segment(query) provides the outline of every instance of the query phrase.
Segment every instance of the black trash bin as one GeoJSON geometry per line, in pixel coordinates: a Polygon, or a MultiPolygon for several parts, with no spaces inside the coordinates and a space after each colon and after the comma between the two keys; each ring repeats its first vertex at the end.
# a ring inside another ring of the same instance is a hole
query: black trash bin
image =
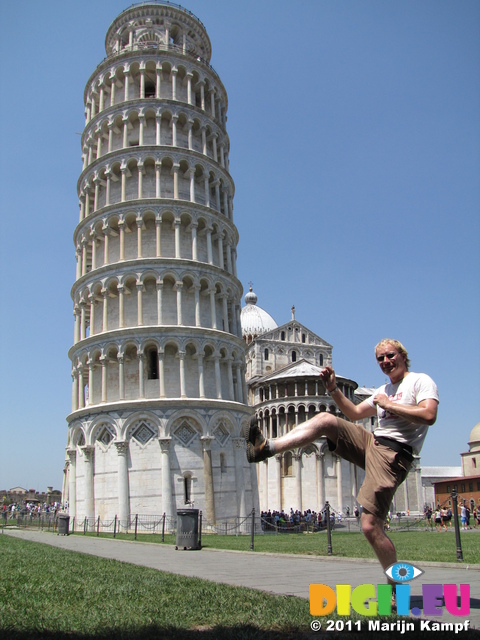
{"type": "Polygon", "coordinates": [[[69,535],[69,524],[70,516],[66,514],[59,514],[58,517],[58,525],[57,534],[60,535],[69,535]]]}
{"type": "Polygon", "coordinates": [[[176,545],[176,549],[191,550],[197,550],[201,548],[199,541],[199,509],[184,509],[182,510],[177,510],[177,522],[176,545]]]}

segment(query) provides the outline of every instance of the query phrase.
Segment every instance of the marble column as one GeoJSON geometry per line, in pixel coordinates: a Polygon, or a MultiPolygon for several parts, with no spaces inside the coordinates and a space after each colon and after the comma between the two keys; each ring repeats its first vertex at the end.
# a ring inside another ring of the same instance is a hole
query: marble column
{"type": "Polygon", "coordinates": [[[407,478],[403,483],[404,500],[405,506],[405,511],[408,515],[409,509],[410,511],[409,498],[409,491],[408,487],[407,478]]]}
{"type": "Polygon", "coordinates": [[[351,510],[352,514],[356,503],[356,497],[358,492],[357,487],[357,479],[356,466],[350,462],[349,464],[350,468],[351,488],[352,505],[351,510]]]}
{"type": "Polygon", "coordinates": [[[136,285],[137,295],[137,322],[138,326],[143,326],[143,290],[144,286],[142,282],[137,281],[136,285]]]}
{"type": "Polygon", "coordinates": [[[107,381],[107,368],[108,360],[106,356],[102,353],[100,357],[101,369],[101,402],[106,403],[108,398],[107,381]]]}
{"type": "Polygon", "coordinates": [[[84,482],[85,494],[85,515],[89,520],[95,518],[94,499],[94,446],[90,445],[82,446],[81,448],[84,455],[84,468],[85,478],[84,482]]]}
{"type": "Polygon", "coordinates": [[[335,456],[336,460],[337,478],[337,511],[341,513],[343,510],[343,499],[342,474],[341,459],[339,456],[335,456]]]}
{"type": "Polygon", "coordinates": [[[203,362],[204,358],[203,354],[198,353],[197,357],[198,371],[198,381],[199,381],[198,385],[199,389],[198,390],[200,398],[205,398],[204,374],[203,362]]]}
{"type": "Polygon", "coordinates": [[[213,482],[213,474],[211,452],[211,444],[212,438],[207,436],[201,438],[203,449],[204,475],[205,507],[207,520],[210,524],[214,524],[216,520],[215,513],[214,487],[213,482]]]}
{"type": "Polygon", "coordinates": [[[301,451],[295,451],[292,455],[295,466],[295,483],[296,501],[297,505],[296,508],[300,511],[302,511],[302,488],[301,484],[302,480],[301,467],[301,451]]]}
{"type": "Polygon", "coordinates": [[[178,352],[180,375],[180,398],[187,398],[186,391],[186,379],[185,364],[186,352],[182,351],[178,352]]]}
{"type": "Polygon", "coordinates": [[[170,451],[171,437],[159,438],[159,443],[161,448],[162,460],[161,464],[162,468],[162,511],[168,516],[174,516],[172,488],[170,461],[170,451]]]}
{"type": "Polygon", "coordinates": [[[317,507],[317,512],[321,511],[325,505],[325,490],[324,467],[324,453],[321,452],[316,454],[317,470],[317,494],[318,498],[317,507]]]}
{"type": "MultiPolygon", "coordinates": [[[[162,220],[158,215],[155,220],[156,245],[156,257],[161,257],[161,232],[162,220]]],[[[159,193],[157,193],[157,197],[161,197],[159,193]]]]}
{"type": "MultiPolygon", "coordinates": [[[[266,511],[270,508],[269,502],[268,481],[268,471],[269,461],[268,459],[259,465],[258,464],[260,477],[259,484],[259,495],[261,499],[260,508],[266,511]]],[[[256,465],[250,465],[253,466],[258,466],[256,465]]]]}
{"type": "Polygon", "coordinates": [[[236,377],[236,385],[237,393],[236,400],[241,403],[244,403],[243,388],[244,377],[243,375],[241,363],[237,362],[235,363],[236,377]]]}
{"type": "Polygon", "coordinates": [[[121,400],[125,399],[125,387],[124,364],[124,354],[118,354],[117,357],[118,365],[119,391],[119,399],[121,400]]]}
{"type": "Polygon", "coordinates": [[[166,397],[165,382],[165,376],[164,355],[164,351],[159,349],[158,355],[159,361],[159,385],[160,397],[162,398],[166,397]]]}
{"type": "Polygon", "coordinates": [[[235,481],[237,505],[236,510],[241,520],[246,517],[245,488],[244,468],[245,452],[245,443],[243,438],[234,438],[232,439],[234,451],[235,477],[235,481]]]}
{"type": "Polygon", "coordinates": [[[220,356],[214,355],[212,358],[214,362],[215,375],[216,389],[216,395],[217,399],[222,399],[222,385],[221,381],[220,360],[220,356]]]}
{"type": "Polygon", "coordinates": [[[129,487],[128,460],[129,446],[128,441],[122,441],[118,442],[115,442],[118,456],[118,515],[120,520],[120,524],[123,528],[127,528],[130,514],[129,499],[129,487]]]}
{"type": "Polygon", "coordinates": [[[70,518],[72,519],[76,517],[76,449],[72,448],[67,450],[67,454],[69,459],[69,480],[68,493],[69,497],[68,506],[68,510],[70,518]]]}
{"type": "Polygon", "coordinates": [[[137,355],[138,359],[139,384],[139,398],[141,399],[145,397],[144,371],[144,354],[142,351],[138,351],[137,355]]]}
{"type": "Polygon", "coordinates": [[[274,503],[273,508],[277,510],[282,510],[282,502],[281,479],[281,475],[282,453],[274,456],[275,462],[275,472],[276,490],[276,494],[274,503]]]}

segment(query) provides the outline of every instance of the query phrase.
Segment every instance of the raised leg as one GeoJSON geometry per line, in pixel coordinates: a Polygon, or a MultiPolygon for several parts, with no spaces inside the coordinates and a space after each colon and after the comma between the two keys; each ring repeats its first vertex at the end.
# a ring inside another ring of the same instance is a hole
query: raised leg
{"type": "Polygon", "coordinates": [[[256,421],[252,419],[244,434],[247,444],[247,458],[249,462],[259,462],[278,453],[282,453],[289,450],[305,446],[323,436],[327,437],[336,443],[337,419],[333,415],[326,413],[319,413],[309,420],[299,425],[286,434],[275,439],[269,440],[265,439],[256,421]]]}

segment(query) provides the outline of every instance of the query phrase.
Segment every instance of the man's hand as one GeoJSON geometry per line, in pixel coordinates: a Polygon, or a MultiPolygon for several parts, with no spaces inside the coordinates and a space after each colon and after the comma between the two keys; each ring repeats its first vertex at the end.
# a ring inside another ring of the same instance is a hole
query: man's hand
{"type": "Polygon", "coordinates": [[[387,406],[390,402],[388,396],[384,394],[378,394],[373,398],[373,402],[375,406],[379,405],[382,409],[387,410],[387,406]]]}
{"type": "Polygon", "coordinates": [[[329,392],[337,386],[336,380],[335,373],[332,367],[326,366],[320,374],[320,377],[324,383],[329,392]]]}
{"type": "MultiPolygon", "coordinates": [[[[357,405],[344,395],[339,388],[332,396],[333,400],[342,413],[351,421],[362,420],[367,417],[373,417],[376,413],[376,408],[371,406],[366,400],[357,405]]],[[[323,369],[319,375],[329,393],[333,393],[333,390],[337,389],[337,383],[335,373],[332,367],[328,366],[323,369]]]]}

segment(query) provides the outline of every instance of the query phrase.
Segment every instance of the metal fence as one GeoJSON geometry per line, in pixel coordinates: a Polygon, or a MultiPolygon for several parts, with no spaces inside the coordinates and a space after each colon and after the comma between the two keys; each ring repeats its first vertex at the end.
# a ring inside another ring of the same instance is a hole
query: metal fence
{"type": "MultiPolygon", "coordinates": [[[[125,519],[115,516],[109,519],[80,517],[69,519],[69,533],[108,534],[114,537],[121,534],[134,534],[135,538],[140,534],[155,534],[160,535],[177,534],[177,516],[165,514],[159,515],[131,514],[125,519]]],[[[301,522],[297,524],[269,519],[257,515],[252,512],[244,517],[237,516],[212,523],[207,520],[200,510],[201,529],[203,534],[232,535],[256,535],[276,535],[300,533],[320,533],[326,531],[326,523],[310,522],[301,522]]],[[[0,521],[1,526],[16,526],[58,532],[58,516],[63,514],[46,513],[21,515],[6,518],[4,514],[0,521]]],[[[424,529],[430,527],[425,516],[401,516],[394,515],[386,526],[391,531],[404,531],[424,529]]],[[[354,517],[343,517],[339,519],[338,514],[332,513],[331,529],[337,532],[352,533],[361,531],[360,520],[354,517]]]]}
{"type": "MultiPolygon", "coordinates": [[[[177,516],[164,514],[158,515],[131,514],[126,518],[121,518],[116,515],[109,519],[81,517],[69,519],[68,533],[97,534],[110,534],[114,537],[121,534],[134,534],[135,538],[140,534],[155,534],[159,535],[176,534],[177,530],[177,516]]],[[[200,510],[199,514],[201,525],[202,533],[222,535],[250,535],[253,527],[254,534],[261,534],[263,530],[261,518],[250,514],[245,517],[234,517],[213,523],[207,521],[200,510]]],[[[24,528],[33,528],[57,532],[59,517],[66,514],[44,514],[19,515],[1,521],[2,526],[16,526],[24,528]]]]}
{"type": "Polygon", "coordinates": [[[58,519],[56,514],[52,512],[53,513],[46,513],[22,515],[14,516],[8,519],[4,517],[1,522],[3,526],[15,525],[19,527],[30,528],[34,528],[51,531],[56,531],[58,526],[58,519]]]}

